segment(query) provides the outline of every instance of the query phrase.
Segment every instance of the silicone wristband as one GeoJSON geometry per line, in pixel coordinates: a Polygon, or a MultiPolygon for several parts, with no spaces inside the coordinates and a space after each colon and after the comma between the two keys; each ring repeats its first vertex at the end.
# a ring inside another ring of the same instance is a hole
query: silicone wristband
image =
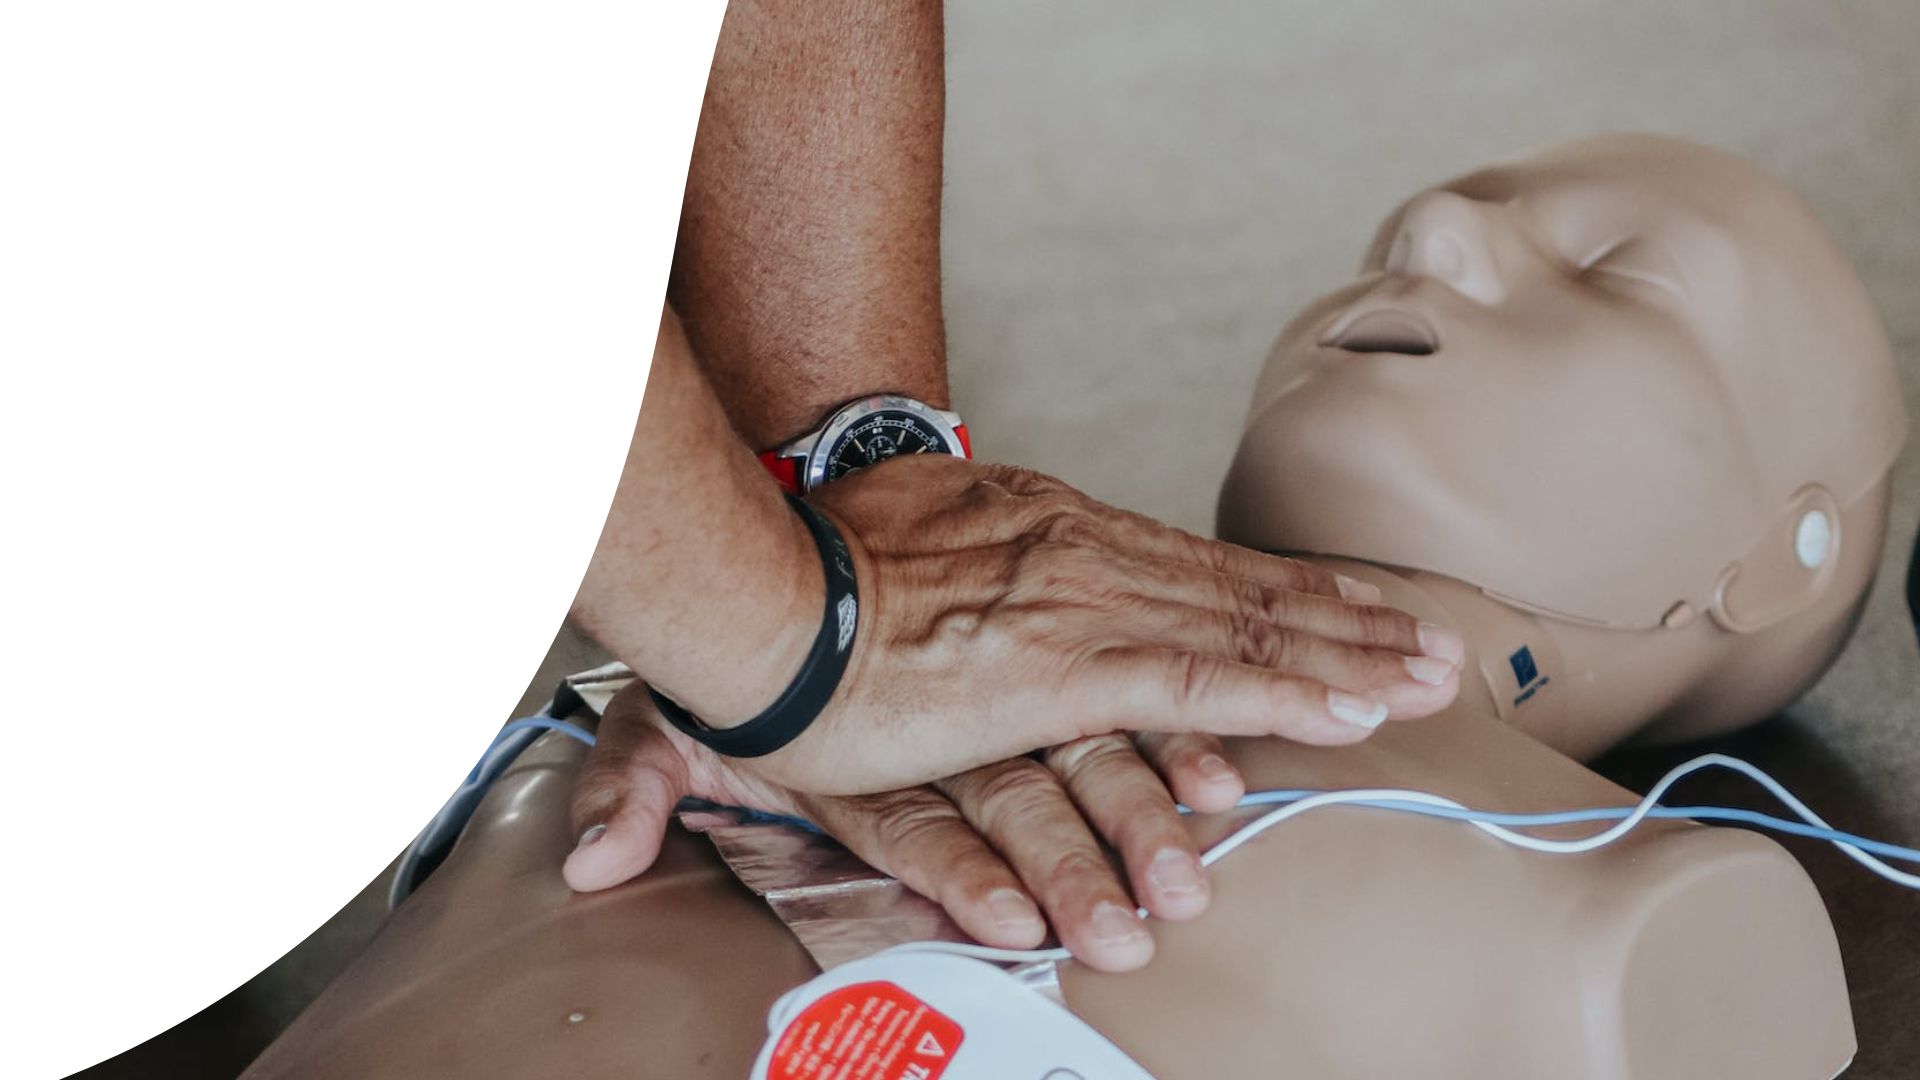
{"type": "Polygon", "coordinates": [[[852,558],[843,537],[828,519],[795,495],[787,494],[788,502],[803,520],[818,549],[826,581],[825,609],[821,627],[796,677],[772,705],[743,724],[728,728],[712,728],[649,685],[650,696],[667,720],[685,734],[718,753],[741,758],[764,756],[782,748],[803,733],[817,717],[836,691],[847,665],[858,627],[857,583],[852,558]]]}

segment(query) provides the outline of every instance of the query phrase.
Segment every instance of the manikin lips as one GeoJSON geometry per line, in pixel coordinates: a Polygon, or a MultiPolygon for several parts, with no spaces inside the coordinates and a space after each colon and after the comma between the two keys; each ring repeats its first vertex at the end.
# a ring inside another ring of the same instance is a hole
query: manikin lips
{"type": "Polygon", "coordinates": [[[1357,353],[1391,353],[1420,356],[1432,355],[1439,347],[1438,338],[1431,326],[1418,316],[1401,310],[1382,309],[1364,313],[1349,319],[1324,341],[1326,345],[1357,353]]]}

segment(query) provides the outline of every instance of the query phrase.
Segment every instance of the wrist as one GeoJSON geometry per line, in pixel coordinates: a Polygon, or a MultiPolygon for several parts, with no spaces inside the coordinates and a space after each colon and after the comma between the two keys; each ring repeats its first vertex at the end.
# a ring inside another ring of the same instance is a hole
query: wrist
{"type": "Polygon", "coordinates": [[[755,716],[779,695],[799,669],[820,626],[826,584],[817,549],[800,518],[782,504],[780,518],[765,523],[766,529],[750,558],[741,560],[738,572],[707,583],[696,605],[697,615],[679,637],[682,654],[655,672],[643,672],[648,683],[714,728],[732,728],[755,716]]]}
{"type": "Polygon", "coordinates": [[[858,585],[853,552],[834,522],[810,504],[790,494],[786,502],[803,521],[820,561],[825,585],[821,620],[800,665],[772,701],[745,721],[719,727],[690,712],[682,703],[650,687],[656,706],[674,727],[714,751],[730,757],[752,758],[774,753],[807,731],[837,694],[849,664],[859,625],[858,585]]]}

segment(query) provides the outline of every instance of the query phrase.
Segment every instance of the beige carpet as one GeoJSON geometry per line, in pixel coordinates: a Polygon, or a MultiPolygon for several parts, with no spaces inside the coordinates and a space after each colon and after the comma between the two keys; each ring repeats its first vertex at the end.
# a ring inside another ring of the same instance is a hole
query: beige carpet
{"type": "MultiPolygon", "coordinates": [[[[1047,469],[1105,499],[1204,531],[1260,357],[1294,307],[1351,273],[1373,223],[1401,197],[1430,181],[1538,142],[1607,129],[1651,130],[1706,140],[1746,155],[1798,187],[1854,258],[1887,319],[1907,379],[1909,412],[1920,412],[1920,3],[1786,0],[1611,0],[1607,2],[1344,0],[1340,3],[956,0],[951,6],[946,275],[956,397],[985,456],[1047,469]]],[[[1857,640],[1826,680],[1786,717],[1735,742],[1845,824],[1878,835],[1920,842],[1920,662],[1899,596],[1899,561],[1891,555],[1857,640]]],[[[1795,845],[1819,879],[1843,938],[1862,1047],[1854,1080],[1920,1076],[1920,902],[1819,848],[1795,845]]],[[[195,1022],[93,1075],[230,1076],[364,938],[378,912],[365,898],[305,948],[195,1022]]],[[[1920,453],[1910,447],[1898,479],[1894,535],[1909,548],[1920,513],[1920,453]]],[[[1628,782],[1644,782],[1671,754],[1609,763],[1628,782]]],[[[1743,787],[1691,789],[1746,801],[1743,787]]]]}

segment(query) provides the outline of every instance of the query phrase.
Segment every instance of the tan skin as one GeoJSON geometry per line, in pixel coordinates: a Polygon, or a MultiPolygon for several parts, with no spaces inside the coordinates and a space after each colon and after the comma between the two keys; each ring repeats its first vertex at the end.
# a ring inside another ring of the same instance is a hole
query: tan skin
{"type": "MultiPolygon", "coordinates": [[[[944,903],[958,924],[989,944],[1025,948],[1053,931],[1091,966],[1116,971],[1143,965],[1153,949],[1134,902],[1167,919],[1192,918],[1207,906],[1208,883],[1172,803],[1219,810],[1243,793],[1213,734],[1278,734],[1316,744],[1359,741],[1381,717],[1429,716],[1457,693],[1460,639],[1376,604],[1378,591],[1302,564],[1204,540],[1100,503],[1038,473],[947,458],[892,460],[811,495],[850,541],[861,584],[861,635],[836,696],[805,736],[765,759],[723,760],[662,727],[647,708],[610,714],[574,800],[583,842],[565,865],[568,883],[586,891],[627,881],[652,863],[675,801],[685,794],[813,818],[875,865],[944,903]]],[[[824,586],[815,547],[751,453],[806,431],[843,400],[886,389],[947,404],[938,280],[938,212],[942,84],[939,4],[734,2],[721,34],[690,176],[671,293],[676,309],[664,313],[645,404],[609,520],[576,604],[578,620],[649,682],[716,727],[744,722],[784,689],[818,627],[824,586]]]]}

